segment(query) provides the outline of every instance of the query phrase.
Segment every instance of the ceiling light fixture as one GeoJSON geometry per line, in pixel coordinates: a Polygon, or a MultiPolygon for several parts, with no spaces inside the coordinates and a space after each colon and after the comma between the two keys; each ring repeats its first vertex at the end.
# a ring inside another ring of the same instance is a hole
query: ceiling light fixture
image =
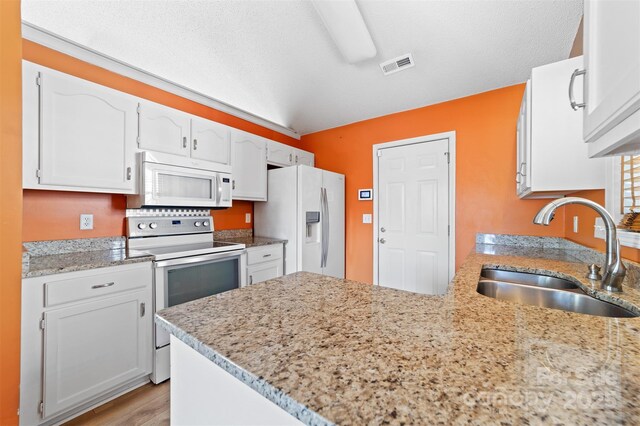
{"type": "Polygon", "coordinates": [[[336,45],[348,63],[356,63],[376,56],[377,51],[366,25],[355,1],[356,0],[311,0],[311,1],[336,45]]]}

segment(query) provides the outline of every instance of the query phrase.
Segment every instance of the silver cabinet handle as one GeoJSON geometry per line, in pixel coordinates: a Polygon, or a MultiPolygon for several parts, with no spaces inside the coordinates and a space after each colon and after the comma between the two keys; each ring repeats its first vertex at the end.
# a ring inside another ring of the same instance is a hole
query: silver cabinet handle
{"type": "Polygon", "coordinates": [[[183,138],[183,148],[186,148],[187,146],[187,140],[186,136],[184,137],[183,138]]]}
{"type": "Polygon", "coordinates": [[[387,241],[383,238],[382,238],[378,241],[382,244],[385,244],[386,242],[387,241]]]}
{"type": "Polygon", "coordinates": [[[236,188],[236,181],[234,180],[232,180],[232,190],[235,190],[236,188]]]}
{"type": "Polygon", "coordinates": [[[577,103],[575,100],[573,86],[574,88],[575,77],[586,74],[586,70],[575,69],[571,76],[569,86],[569,98],[572,109],[577,111],[579,108],[583,108],[586,106],[585,102],[577,103]]]}
{"type": "Polygon", "coordinates": [[[197,150],[197,139],[194,139],[193,144],[193,149],[196,150],[197,150]]]}
{"type": "Polygon", "coordinates": [[[132,178],[132,169],[131,167],[127,167],[126,172],[126,178],[127,180],[131,180],[132,178]]]}
{"type": "Polygon", "coordinates": [[[143,301],[140,305],[140,317],[144,317],[144,316],[146,312],[146,306],[144,302],[143,301]]]}
{"type": "Polygon", "coordinates": [[[297,164],[299,160],[298,157],[298,155],[296,155],[295,158],[295,163],[297,164]]]}
{"type": "Polygon", "coordinates": [[[94,285],[90,288],[95,289],[104,288],[113,286],[116,283],[114,282],[111,282],[107,283],[94,285]]]}
{"type": "Polygon", "coordinates": [[[271,256],[271,254],[267,254],[263,255],[263,258],[266,258],[271,256]]]}
{"type": "Polygon", "coordinates": [[[290,152],[289,157],[289,162],[292,162],[292,156],[293,156],[290,152]]]}
{"type": "Polygon", "coordinates": [[[253,284],[253,279],[251,274],[249,277],[249,283],[250,285],[253,284]]]}

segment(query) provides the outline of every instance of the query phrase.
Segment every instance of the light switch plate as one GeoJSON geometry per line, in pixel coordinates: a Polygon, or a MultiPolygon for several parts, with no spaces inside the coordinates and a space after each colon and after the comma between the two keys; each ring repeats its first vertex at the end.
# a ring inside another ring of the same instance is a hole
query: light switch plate
{"type": "Polygon", "coordinates": [[[245,223],[251,223],[251,213],[246,213],[245,218],[245,223]]]}
{"type": "Polygon", "coordinates": [[[363,223],[367,224],[371,224],[372,222],[372,215],[370,214],[363,214],[362,221],[363,223]]]}
{"type": "Polygon", "coordinates": [[[92,230],[93,228],[93,214],[81,214],[80,217],[80,229],[83,230],[92,230]]]}

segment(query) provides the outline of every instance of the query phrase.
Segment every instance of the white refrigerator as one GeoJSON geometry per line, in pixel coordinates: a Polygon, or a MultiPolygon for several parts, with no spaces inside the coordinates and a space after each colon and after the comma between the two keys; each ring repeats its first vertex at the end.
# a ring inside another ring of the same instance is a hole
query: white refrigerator
{"type": "Polygon", "coordinates": [[[255,202],[254,207],[255,219],[254,223],[256,236],[261,236],[286,239],[285,254],[285,274],[301,271],[313,272],[343,278],[345,274],[345,179],[343,175],[307,166],[301,165],[271,170],[268,171],[268,202],[255,202]]]}

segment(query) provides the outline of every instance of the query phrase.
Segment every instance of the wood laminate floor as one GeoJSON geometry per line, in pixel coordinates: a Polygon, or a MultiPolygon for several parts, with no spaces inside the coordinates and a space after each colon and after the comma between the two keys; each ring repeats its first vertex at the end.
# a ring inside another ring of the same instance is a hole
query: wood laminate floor
{"type": "Polygon", "coordinates": [[[145,385],[119,397],[84,414],[64,424],[69,426],[84,425],[134,425],[138,426],[169,425],[169,415],[170,395],[169,380],[159,385],[155,385],[151,383],[145,385]]]}

